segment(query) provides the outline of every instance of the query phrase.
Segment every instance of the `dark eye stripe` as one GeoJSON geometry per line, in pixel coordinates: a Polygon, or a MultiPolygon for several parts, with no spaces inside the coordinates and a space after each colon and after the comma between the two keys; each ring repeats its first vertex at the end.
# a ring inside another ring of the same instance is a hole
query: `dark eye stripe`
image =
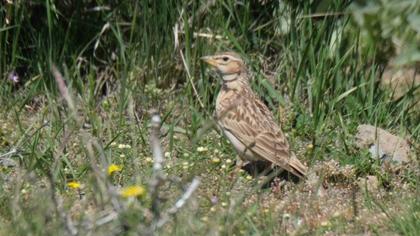
{"type": "Polygon", "coordinates": [[[242,62],[241,60],[235,57],[231,57],[230,55],[220,55],[216,57],[218,61],[219,59],[220,63],[224,63],[222,64],[228,63],[234,61],[242,62]]]}

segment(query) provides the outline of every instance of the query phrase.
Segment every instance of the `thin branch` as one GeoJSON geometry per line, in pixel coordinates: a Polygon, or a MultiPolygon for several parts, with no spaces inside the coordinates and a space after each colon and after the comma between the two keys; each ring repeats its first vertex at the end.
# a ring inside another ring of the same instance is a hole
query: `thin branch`
{"type": "Polygon", "coordinates": [[[0,155],[0,158],[5,158],[7,157],[15,154],[18,153],[18,150],[14,148],[12,149],[8,152],[0,155]]]}
{"type": "Polygon", "coordinates": [[[152,149],[153,156],[154,158],[153,170],[154,174],[157,174],[162,171],[162,165],[164,160],[163,153],[159,138],[160,135],[161,119],[157,111],[154,110],[150,112],[152,112],[151,125],[151,132],[150,141],[152,149]]]}
{"type": "Polygon", "coordinates": [[[162,170],[164,160],[163,153],[161,145],[159,138],[160,135],[161,119],[156,109],[151,111],[152,116],[151,121],[151,126],[150,143],[152,150],[154,163],[153,166],[153,173],[152,178],[149,185],[150,187],[150,193],[152,201],[151,210],[153,213],[154,219],[157,220],[160,218],[160,211],[159,207],[160,203],[159,192],[159,188],[162,184],[165,178],[164,174],[162,170]]]}
{"type": "Polygon", "coordinates": [[[157,228],[159,228],[163,226],[170,218],[170,216],[175,215],[186,203],[198,187],[200,183],[200,179],[197,177],[195,177],[187,189],[181,197],[175,204],[174,206],[170,208],[164,216],[157,222],[156,227],[157,228]]]}

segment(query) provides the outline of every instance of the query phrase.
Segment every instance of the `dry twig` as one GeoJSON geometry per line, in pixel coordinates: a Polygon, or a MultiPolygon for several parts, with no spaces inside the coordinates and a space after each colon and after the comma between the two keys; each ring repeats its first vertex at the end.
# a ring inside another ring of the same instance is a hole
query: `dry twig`
{"type": "Polygon", "coordinates": [[[166,178],[165,174],[162,170],[162,165],[164,161],[163,153],[159,138],[160,133],[161,121],[159,114],[155,109],[151,111],[152,116],[151,121],[151,131],[150,140],[154,161],[153,170],[153,174],[152,178],[150,182],[150,193],[152,200],[152,205],[151,209],[153,213],[154,220],[151,226],[150,232],[153,232],[157,229],[161,227],[167,222],[169,221],[170,217],[176,214],[186,203],[193,193],[198,187],[200,183],[199,178],[195,177],[189,186],[175,204],[174,206],[169,209],[162,215],[159,208],[160,203],[159,192],[159,187],[169,178],[166,178]]]}
{"type": "Polygon", "coordinates": [[[151,120],[151,124],[150,143],[152,150],[154,162],[153,167],[153,175],[149,185],[150,187],[150,193],[152,201],[152,205],[151,209],[153,214],[156,221],[160,216],[159,205],[160,205],[159,192],[159,187],[162,185],[165,178],[164,174],[162,170],[163,160],[163,153],[159,138],[160,133],[161,121],[159,114],[155,109],[151,111],[152,116],[151,120]]]}
{"type": "Polygon", "coordinates": [[[175,204],[172,208],[170,208],[164,216],[157,222],[156,227],[159,228],[163,226],[170,218],[171,215],[175,215],[185,204],[191,196],[193,193],[198,187],[200,183],[199,177],[195,177],[187,189],[181,197],[175,204]]]}

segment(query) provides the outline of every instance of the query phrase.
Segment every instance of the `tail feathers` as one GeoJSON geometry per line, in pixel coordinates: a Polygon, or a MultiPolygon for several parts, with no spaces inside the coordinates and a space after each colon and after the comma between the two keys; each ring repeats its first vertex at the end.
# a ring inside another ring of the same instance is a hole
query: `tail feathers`
{"type": "Polygon", "coordinates": [[[307,167],[298,160],[294,154],[293,153],[291,157],[289,160],[289,166],[291,170],[290,172],[302,179],[305,178],[307,171],[307,167]]]}

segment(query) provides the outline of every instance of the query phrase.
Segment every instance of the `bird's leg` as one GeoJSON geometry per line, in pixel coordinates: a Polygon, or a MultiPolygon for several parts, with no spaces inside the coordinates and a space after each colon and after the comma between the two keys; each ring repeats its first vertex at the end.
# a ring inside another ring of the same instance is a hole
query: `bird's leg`
{"type": "Polygon", "coordinates": [[[237,159],[235,169],[236,170],[238,171],[248,164],[249,164],[249,161],[245,161],[241,158],[238,156],[237,159]]]}
{"type": "Polygon", "coordinates": [[[241,171],[243,167],[249,164],[249,161],[245,161],[239,156],[237,156],[236,161],[235,167],[233,171],[230,174],[230,178],[233,179],[235,175],[236,176],[241,171]]]}

